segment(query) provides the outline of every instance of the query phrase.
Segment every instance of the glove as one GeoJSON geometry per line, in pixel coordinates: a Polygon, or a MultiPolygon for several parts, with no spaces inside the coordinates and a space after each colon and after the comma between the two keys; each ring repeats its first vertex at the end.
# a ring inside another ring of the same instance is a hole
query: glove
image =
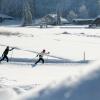
{"type": "Polygon", "coordinates": [[[50,54],[50,52],[47,53],[50,54]]]}
{"type": "Polygon", "coordinates": [[[38,57],[38,55],[35,56],[38,57]]]}

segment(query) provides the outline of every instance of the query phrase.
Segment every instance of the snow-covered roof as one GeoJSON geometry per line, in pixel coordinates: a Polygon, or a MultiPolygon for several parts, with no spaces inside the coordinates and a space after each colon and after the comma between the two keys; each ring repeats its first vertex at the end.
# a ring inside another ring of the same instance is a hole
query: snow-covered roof
{"type": "Polygon", "coordinates": [[[66,19],[62,17],[61,18],[61,22],[65,22],[69,23],[70,22],[66,19]]]}
{"type": "Polygon", "coordinates": [[[13,17],[3,14],[0,14],[0,17],[5,18],[11,18],[12,20],[13,17]]]}
{"type": "Polygon", "coordinates": [[[99,18],[100,18],[100,16],[99,14],[96,18],[96,19],[99,18]]]}
{"type": "MultiPolygon", "coordinates": [[[[55,19],[57,19],[57,14],[49,14],[45,16],[49,16],[55,19]]],[[[60,19],[61,17],[61,22],[65,22],[69,23],[69,22],[65,17],[64,19],[61,15],[60,19]]]]}
{"type": "Polygon", "coordinates": [[[50,16],[54,18],[57,17],[57,14],[47,14],[50,16]]]}
{"type": "Polygon", "coordinates": [[[82,21],[91,20],[95,20],[93,19],[73,19],[73,20],[78,21],[82,21]]]}

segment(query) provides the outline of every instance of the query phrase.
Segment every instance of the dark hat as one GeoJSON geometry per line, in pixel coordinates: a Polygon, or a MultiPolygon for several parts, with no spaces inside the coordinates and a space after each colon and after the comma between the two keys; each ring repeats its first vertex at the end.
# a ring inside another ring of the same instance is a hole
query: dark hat
{"type": "Polygon", "coordinates": [[[44,52],[47,50],[43,49],[43,53],[44,52]]]}

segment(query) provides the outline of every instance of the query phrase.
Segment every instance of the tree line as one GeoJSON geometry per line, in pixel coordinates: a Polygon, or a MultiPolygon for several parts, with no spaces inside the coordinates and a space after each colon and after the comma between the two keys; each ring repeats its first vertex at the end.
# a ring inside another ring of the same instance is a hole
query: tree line
{"type": "Polygon", "coordinates": [[[74,18],[93,18],[100,14],[100,0],[0,0],[0,13],[4,13],[12,16],[18,18],[22,18],[23,14],[25,14],[25,13],[27,10],[29,15],[29,11],[32,16],[32,18],[38,18],[43,16],[49,13],[55,13],[59,10],[62,16],[65,17],[70,20],[74,18]],[[25,3],[26,1],[26,5],[25,3]]]}

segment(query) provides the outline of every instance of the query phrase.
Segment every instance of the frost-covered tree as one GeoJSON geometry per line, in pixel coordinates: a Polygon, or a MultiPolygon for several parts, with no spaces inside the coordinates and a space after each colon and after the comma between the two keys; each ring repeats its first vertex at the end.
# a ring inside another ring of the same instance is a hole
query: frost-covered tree
{"type": "Polygon", "coordinates": [[[30,10],[33,16],[34,19],[36,16],[36,0],[28,0],[28,2],[30,6],[30,10]]]}
{"type": "Polygon", "coordinates": [[[22,26],[32,25],[32,15],[31,11],[30,6],[27,0],[23,0],[23,19],[22,26]]]}
{"type": "Polygon", "coordinates": [[[59,10],[57,12],[57,25],[61,25],[61,14],[59,10]]]}
{"type": "Polygon", "coordinates": [[[71,23],[73,19],[77,18],[77,14],[72,10],[71,10],[68,15],[67,18],[71,23]]]}
{"type": "MultiPolygon", "coordinates": [[[[61,19],[62,13],[64,8],[60,6],[62,4],[64,6],[63,2],[61,3],[62,2],[58,2],[56,9],[57,13],[57,19],[56,23],[57,25],[61,25],[61,19]]],[[[61,0],[63,1],[65,0],[61,0]]]]}
{"type": "MultiPolygon", "coordinates": [[[[44,16],[50,13],[56,13],[57,11],[57,5],[59,5],[60,10],[61,8],[61,15],[62,13],[63,17],[67,17],[69,15],[69,11],[74,11],[74,13],[76,13],[79,17],[83,17],[84,16],[80,14],[82,14],[81,11],[83,10],[85,14],[85,10],[87,10],[86,12],[88,13],[85,15],[89,15],[86,17],[91,18],[89,17],[93,18],[99,15],[100,15],[100,0],[26,0],[28,3],[30,7],[30,10],[33,16],[34,17],[36,18],[37,17],[39,18],[44,16]]],[[[0,0],[0,12],[3,13],[10,15],[14,17],[21,18],[23,4],[22,0],[0,0]]]]}
{"type": "Polygon", "coordinates": [[[80,6],[78,15],[80,19],[81,18],[89,18],[89,15],[87,7],[85,5],[81,5],[83,6],[80,6]]]}

